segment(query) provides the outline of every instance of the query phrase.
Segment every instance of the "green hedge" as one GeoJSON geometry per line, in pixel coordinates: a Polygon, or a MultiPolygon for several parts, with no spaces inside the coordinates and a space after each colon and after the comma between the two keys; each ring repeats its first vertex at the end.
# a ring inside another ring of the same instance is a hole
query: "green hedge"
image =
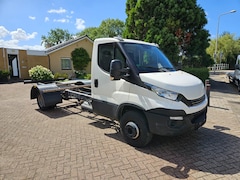
{"type": "Polygon", "coordinates": [[[209,78],[209,72],[208,68],[183,68],[182,70],[191,74],[197,77],[203,81],[204,84],[205,80],[209,78]]]}

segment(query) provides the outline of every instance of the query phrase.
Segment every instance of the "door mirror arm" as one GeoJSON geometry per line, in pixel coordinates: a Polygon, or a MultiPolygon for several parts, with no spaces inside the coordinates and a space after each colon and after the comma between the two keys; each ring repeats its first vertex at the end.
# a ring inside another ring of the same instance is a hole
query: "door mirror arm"
{"type": "Polygon", "coordinates": [[[121,60],[115,59],[111,61],[110,66],[110,76],[111,80],[119,80],[124,77],[129,77],[130,68],[126,67],[128,68],[123,68],[123,64],[122,64],[121,60]]]}
{"type": "Polygon", "coordinates": [[[120,70],[121,71],[121,75],[124,77],[129,77],[130,75],[130,69],[131,68],[127,67],[120,70]]]}

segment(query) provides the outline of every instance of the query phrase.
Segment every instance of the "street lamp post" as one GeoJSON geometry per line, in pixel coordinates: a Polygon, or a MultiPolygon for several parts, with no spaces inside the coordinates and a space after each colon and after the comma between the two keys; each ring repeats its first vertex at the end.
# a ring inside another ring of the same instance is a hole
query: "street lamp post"
{"type": "Polygon", "coordinates": [[[217,50],[218,46],[217,48],[218,44],[218,35],[219,31],[220,17],[227,14],[234,13],[237,11],[235,10],[231,10],[231,11],[220,14],[218,18],[217,31],[217,33],[215,46],[214,59],[216,64],[217,60],[217,50]]]}

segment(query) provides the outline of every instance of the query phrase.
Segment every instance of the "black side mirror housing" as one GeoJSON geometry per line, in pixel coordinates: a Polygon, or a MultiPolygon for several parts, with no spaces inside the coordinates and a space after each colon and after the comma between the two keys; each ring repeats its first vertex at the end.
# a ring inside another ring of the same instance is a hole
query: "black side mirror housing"
{"type": "Polygon", "coordinates": [[[123,66],[121,61],[117,59],[115,59],[111,61],[110,66],[110,76],[111,80],[120,80],[121,78],[123,66]]]}

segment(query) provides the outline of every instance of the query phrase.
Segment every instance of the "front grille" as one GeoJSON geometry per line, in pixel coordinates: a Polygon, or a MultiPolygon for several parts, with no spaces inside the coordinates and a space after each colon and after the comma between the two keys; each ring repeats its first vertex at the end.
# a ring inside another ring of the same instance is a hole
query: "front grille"
{"type": "Polygon", "coordinates": [[[183,95],[179,95],[178,100],[183,102],[184,103],[188,106],[190,107],[191,106],[195,106],[201,103],[205,100],[205,95],[204,95],[201,97],[197,99],[191,100],[186,99],[183,95]]]}

